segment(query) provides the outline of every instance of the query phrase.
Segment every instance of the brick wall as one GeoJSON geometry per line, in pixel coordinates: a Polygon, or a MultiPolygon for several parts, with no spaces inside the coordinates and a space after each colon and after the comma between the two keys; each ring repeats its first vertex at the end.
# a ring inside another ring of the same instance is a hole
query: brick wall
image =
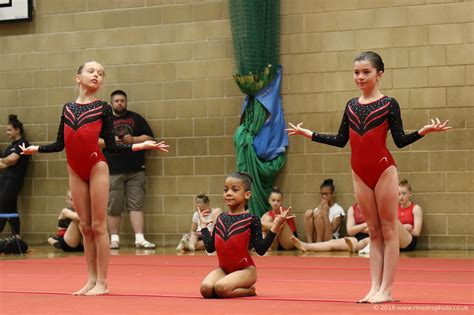
{"type": "MultiPolygon", "coordinates": [[[[242,96],[232,80],[233,67],[232,48],[226,1],[158,0],[43,0],[38,2],[34,22],[0,24],[0,124],[4,124],[8,113],[16,113],[25,124],[29,140],[33,143],[45,143],[54,140],[62,104],[78,96],[73,77],[77,67],[85,61],[95,59],[105,65],[107,76],[100,97],[104,99],[117,87],[129,93],[129,108],[145,116],[158,138],[164,138],[173,147],[169,154],[148,153],[147,163],[146,234],[160,245],[175,245],[181,234],[189,229],[194,195],[201,192],[209,193],[213,205],[223,207],[221,194],[224,175],[234,170],[235,161],[231,137],[238,124],[242,96]]],[[[371,49],[380,52],[387,66],[381,86],[383,93],[397,98],[401,105],[405,127],[410,130],[419,128],[433,117],[450,120],[454,129],[448,133],[432,135],[400,151],[388,140],[402,176],[407,177],[413,185],[415,201],[423,207],[425,221],[420,248],[473,249],[474,169],[473,141],[474,135],[474,1],[423,0],[281,0],[281,57],[284,73],[282,90],[287,121],[304,122],[306,126],[322,132],[337,132],[345,102],[358,93],[352,81],[352,59],[359,51],[371,49]]],[[[353,203],[348,147],[339,149],[313,143],[300,138],[291,138],[287,164],[277,182],[285,193],[285,203],[292,206],[298,216],[299,231],[302,235],[302,212],[317,205],[319,185],[324,178],[331,177],[335,179],[339,203],[346,209],[353,203]]],[[[36,155],[30,166],[20,202],[23,233],[27,239],[39,243],[55,230],[57,214],[64,204],[64,196],[68,182],[64,153],[36,155]]],[[[122,225],[123,237],[130,238],[132,231],[126,217],[122,225]]],[[[6,136],[0,133],[0,149],[7,145],[6,136]]]]}

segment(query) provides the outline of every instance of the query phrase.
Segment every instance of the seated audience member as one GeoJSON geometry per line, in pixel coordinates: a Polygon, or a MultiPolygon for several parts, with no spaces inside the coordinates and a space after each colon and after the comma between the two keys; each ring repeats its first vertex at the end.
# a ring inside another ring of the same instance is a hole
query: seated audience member
{"type": "Polygon", "coordinates": [[[358,204],[356,203],[348,209],[346,228],[349,236],[341,239],[334,239],[323,242],[311,243],[302,242],[298,238],[294,237],[291,240],[295,246],[295,247],[304,252],[346,251],[348,250],[352,252],[357,251],[365,247],[369,242],[367,225],[358,204]]]}
{"type": "MultiPolygon", "coordinates": [[[[269,197],[268,201],[272,208],[272,209],[264,214],[261,218],[262,230],[264,238],[267,232],[272,228],[274,220],[276,215],[280,215],[281,211],[286,209],[281,208],[282,203],[283,199],[283,193],[276,188],[274,188],[271,193],[269,197]]],[[[295,248],[294,244],[291,241],[291,237],[297,237],[296,223],[294,218],[288,218],[278,234],[275,238],[270,249],[287,250],[295,248]]]]}
{"type": "Polygon", "coordinates": [[[421,207],[412,202],[411,197],[412,188],[407,179],[402,179],[399,183],[399,194],[398,217],[400,223],[399,226],[399,235],[400,251],[412,251],[416,249],[417,240],[421,233],[423,217],[421,207]]]}
{"type": "MultiPolygon", "coordinates": [[[[191,231],[190,233],[185,233],[176,248],[177,251],[187,251],[204,250],[204,244],[202,238],[201,231],[201,227],[199,213],[197,209],[198,207],[200,209],[203,216],[206,220],[214,223],[217,217],[222,211],[218,208],[211,208],[209,199],[207,195],[203,194],[198,194],[195,199],[195,210],[192,218],[191,231]]],[[[209,226],[209,228],[212,232],[212,223],[209,226]]]]}
{"type": "Polygon", "coordinates": [[[326,241],[339,238],[340,227],[345,213],[343,208],[335,202],[335,187],[332,179],[327,179],[320,185],[320,191],[321,199],[318,207],[314,209],[310,209],[305,212],[304,225],[307,241],[309,243],[326,241]]]}
{"type": "Polygon", "coordinates": [[[58,225],[57,236],[48,238],[48,243],[58,249],[61,249],[66,252],[81,252],[85,250],[82,243],[82,236],[79,227],[79,222],[80,222],[78,214],[74,211],[74,205],[70,191],[68,191],[66,199],[67,207],[61,210],[60,214],[58,218],[58,225]]]}

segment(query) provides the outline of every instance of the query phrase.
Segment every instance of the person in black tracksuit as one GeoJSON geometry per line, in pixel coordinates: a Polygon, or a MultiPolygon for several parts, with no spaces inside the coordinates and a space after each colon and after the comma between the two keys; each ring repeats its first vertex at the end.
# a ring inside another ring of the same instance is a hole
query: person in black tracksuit
{"type": "MultiPolygon", "coordinates": [[[[29,156],[21,155],[22,150],[19,145],[24,144],[30,146],[24,135],[23,125],[18,119],[16,115],[9,115],[6,131],[7,137],[13,142],[4,151],[0,160],[0,169],[1,173],[0,178],[0,213],[18,213],[17,202],[17,198],[22,188],[29,161],[29,156]]],[[[11,221],[14,232],[19,239],[20,237],[20,218],[12,218],[11,221]]],[[[0,218],[0,232],[3,230],[7,222],[7,219],[0,218]]]]}

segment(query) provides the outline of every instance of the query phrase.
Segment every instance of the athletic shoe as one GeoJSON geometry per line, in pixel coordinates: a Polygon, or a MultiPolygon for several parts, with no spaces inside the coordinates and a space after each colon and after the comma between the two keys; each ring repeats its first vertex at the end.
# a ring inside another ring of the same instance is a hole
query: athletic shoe
{"type": "Polygon", "coordinates": [[[370,253],[370,244],[371,243],[367,244],[367,246],[360,250],[359,250],[358,254],[363,255],[369,255],[370,253]]]}
{"type": "Polygon", "coordinates": [[[186,241],[185,237],[186,235],[185,233],[179,242],[178,246],[176,248],[177,251],[181,251],[185,250],[186,245],[186,241]]]}
{"type": "Polygon", "coordinates": [[[115,250],[120,248],[119,243],[118,241],[111,241],[110,245],[110,249],[111,249],[115,250]]]}
{"type": "Polygon", "coordinates": [[[139,242],[135,242],[135,244],[136,248],[151,249],[157,248],[156,247],[156,245],[146,240],[143,240],[139,242]]]}

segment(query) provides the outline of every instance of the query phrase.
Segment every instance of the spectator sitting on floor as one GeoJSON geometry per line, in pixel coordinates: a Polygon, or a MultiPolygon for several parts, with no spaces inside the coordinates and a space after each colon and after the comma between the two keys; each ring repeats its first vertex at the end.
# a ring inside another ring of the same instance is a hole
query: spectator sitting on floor
{"type": "Polygon", "coordinates": [[[304,225],[307,241],[309,243],[326,241],[339,238],[339,233],[342,219],[345,215],[344,209],[335,202],[335,187],[332,179],[325,179],[320,187],[321,200],[317,208],[308,210],[305,212],[304,225]]]}
{"type": "MultiPolygon", "coordinates": [[[[221,209],[217,208],[211,208],[210,203],[209,197],[204,194],[198,194],[195,199],[195,210],[192,219],[191,229],[190,233],[185,233],[176,248],[177,251],[185,251],[204,250],[204,245],[201,233],[201,227],[199,213],[197,209],[199,208],[204,218],[208,221],[215,222],[217,216],[221,213],[221,209]]],[[[212,223],[208,227],[212,232],[213,225],[212,223]]]]}
{"type": "MultiPolygon", "coordinates": [[[[264,214],[261,218],[262,230],[264,238],[267,232],[272,228],[275,217],[281,213],[281,210],[286,210],[281,207],[283,199],[283,193],[275,187],[270,194],[268,201],[272,208],[272,209],[264,214]]],[[[292,237],[297,237],[296,223],[294,218],[288,218],[285,222],[283,226],[278,234],[275,238],[272,244],[271,249],[286,250],[294,249],[295,247],[291,240],[292,237]]]]}
{"type": "Polygon", "coordinates": [[[365,247],[369,242],[368,228],[359,205],[356,203],[348,209],[346,228],[347,229],[348,237],[337,239],[332,239],[324,242],[310,243],[306,243],[299,240],[298,238],[294,237],[290,240],[295,244],[295,247],[304,252],[313,252],[336,251],[357,251],[365,247]]]}
{"type": "Polygon", "coordinates": [[[62,209],[58,218],[58,225],[57,236],[48,238],[48,243],[58,249],[61,249],[66,252],[80,252],[85,251],[82,242],[82,236],[79,227],[79,222],[80,222],[78,214],[74,211],[74,203],[72,199],[71,192],[68,190],[66,199],[67,207],[62,209]]]}

